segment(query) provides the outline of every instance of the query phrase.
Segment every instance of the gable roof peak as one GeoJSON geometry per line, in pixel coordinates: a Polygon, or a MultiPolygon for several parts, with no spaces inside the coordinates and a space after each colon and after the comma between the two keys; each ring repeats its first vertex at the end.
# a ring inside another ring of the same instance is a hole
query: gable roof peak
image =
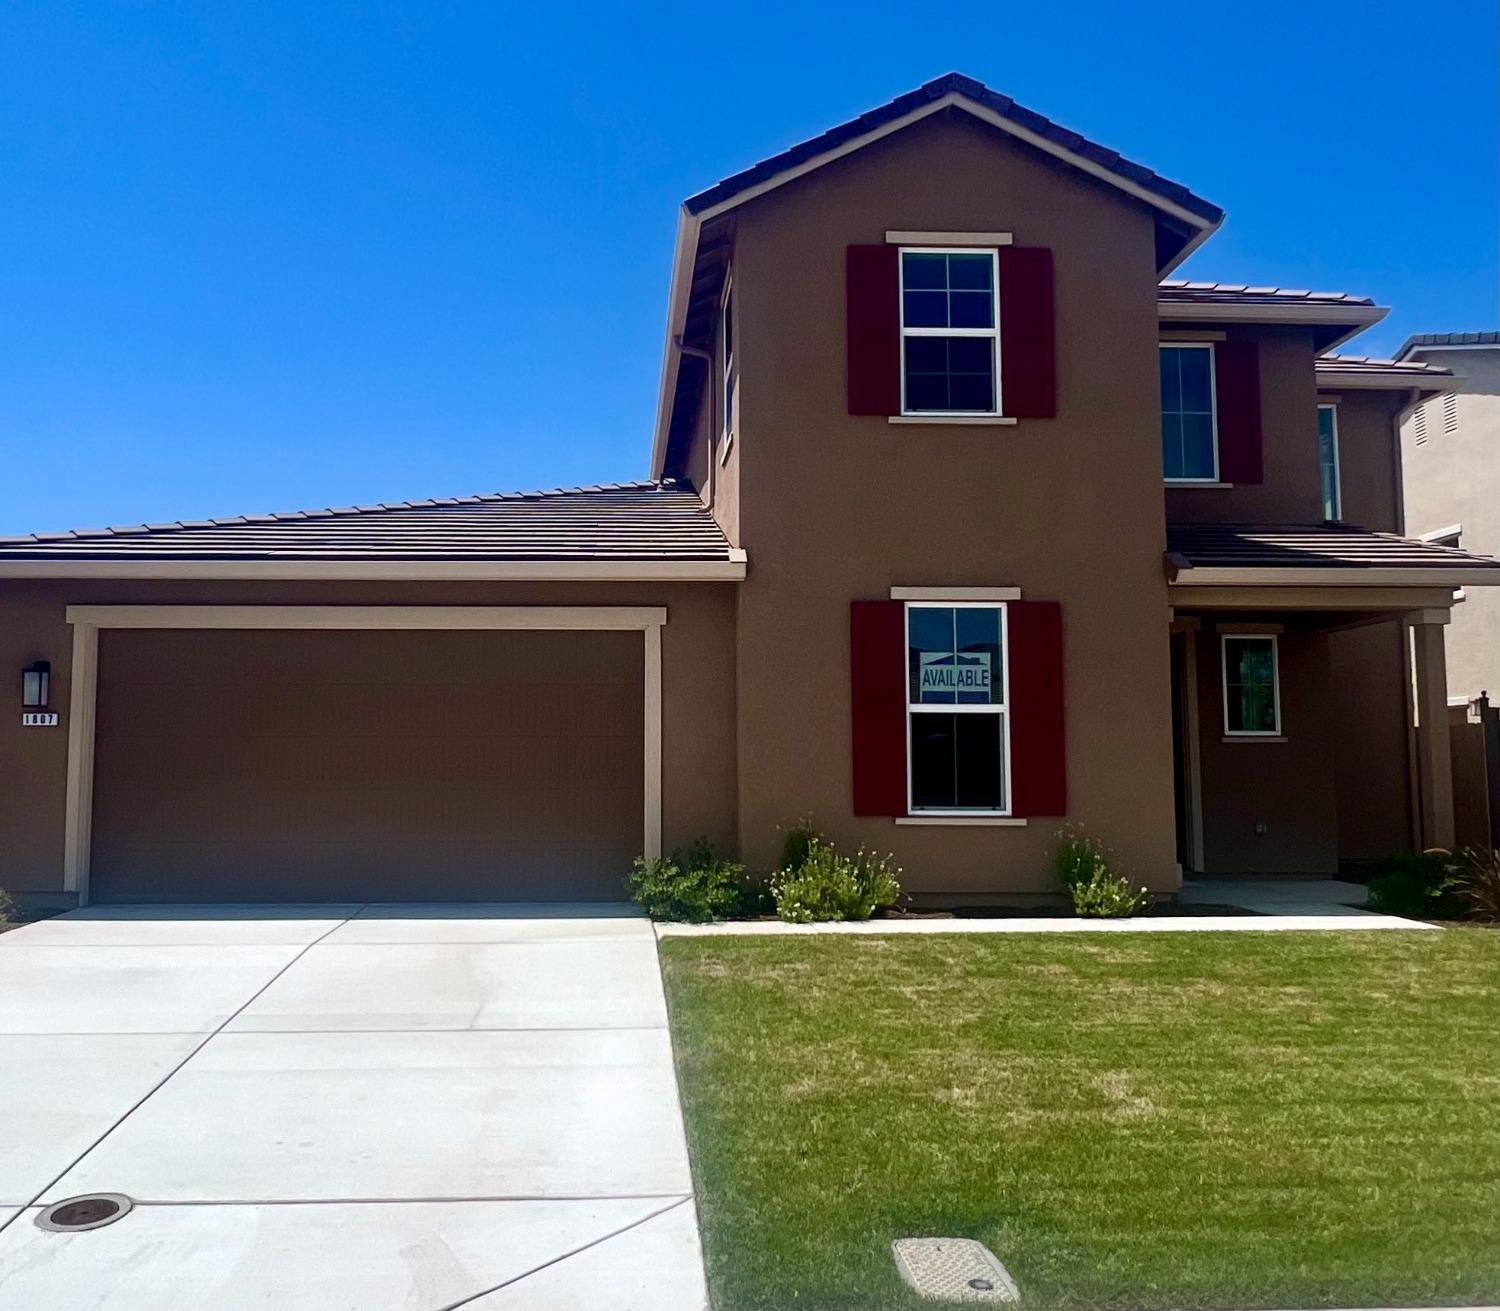
{"type": "Polygon", "coordinates": [[[1060,124],[960,72],[950,71],[904,94],[753,165],[688,198],[683,204],[688,214],[703,220],[767,189],[858,148],[955,98],[984,120],[1123,189],[1191,228],[1211,230],[1222,222],[1223,210],[1185,187],[1060,124]]]}

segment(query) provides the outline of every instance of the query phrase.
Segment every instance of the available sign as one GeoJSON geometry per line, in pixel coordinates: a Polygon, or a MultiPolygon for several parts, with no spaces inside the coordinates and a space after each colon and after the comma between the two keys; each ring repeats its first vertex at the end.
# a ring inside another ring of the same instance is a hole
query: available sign
{"type": "Polygon", "coordinates": [[[59,722],[59,714],[55,712],[23,712],[22,719],[22,726],[35,727],[57,726],[59,722]]]}
{"type": "Polygon", "coordinates": [[[990,657],[988,652],[971,653],[967,652],[921,652],[920,657],[919,697],[925,701],[932,694],[966,695],[964,699],[990,701],[991,681],[990,657]]]}

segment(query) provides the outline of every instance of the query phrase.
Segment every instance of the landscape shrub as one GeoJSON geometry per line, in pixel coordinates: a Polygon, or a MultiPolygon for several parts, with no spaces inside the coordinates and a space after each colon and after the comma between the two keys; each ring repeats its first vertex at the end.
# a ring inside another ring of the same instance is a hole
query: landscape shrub
{"type": "Polygon", "coordinates": [[[825,841],[808,818],[803,818],[783,831],[781,850],[776,869],[782,871],[799,869],[806,863],[812,843],[825,841]]]}
{"type": "Polygon", "coordinates": [[[1453,872],[1453,894],[1471,918],[1488,923],[1500,922],[1500,850],[1475,847],[1465,850],[1453,872]]]}
{"type": "Polygon", "coordinates": [[[772,877],[770,888],[778,916],[789,923],[808,923],[817,921],[868,920],[876,910],[894,905],[900,898],[900,871],[889,856],[879,856],[862,848],[852,856],[844,855],[816,834],[809,834],[804,847],[793,844],[791,832],[785,845],[793,856],[802,851],[801,863],[780,869],[772,877]]]}
{"type": "Polygon", "coordinates": [[[668,857],[636,858],[627,882],[631,896],[653,920],[698,923],[740,915],[760,896],[747,878],[744,865],[716,857],[708,841],[700,840],[689,847],[675,851],[668,857]]]}
{"type": "Polygon", "coordinates": [[[1454,859],[1447,851],[1433,849],[1420,854],[1395,857],[1385,861],[1368,885],[1368,907],[1381,913],[1399,916],[1440,918],[1460,915],[1463,909],[1454,893],[1456,884],[1454,859]]]}
{"type": "Polygon", "coordinates": [[[15,907],[12,898],[4,890],[0,888],[0,928],[9,924],[15,919],[15,907]]]}
{"type": "Polygon", "coordinates": [[[1097,839],[1074,832],[1065,832],[1060,837],[1054,856],[1054,864],[1058,877],[1069,894],[1076,914],[1082,917],[1128,918],[1149,909],[1154,900],[1144,885],[1136,885],[1115,870],[1107,852],[1097,839]]]}

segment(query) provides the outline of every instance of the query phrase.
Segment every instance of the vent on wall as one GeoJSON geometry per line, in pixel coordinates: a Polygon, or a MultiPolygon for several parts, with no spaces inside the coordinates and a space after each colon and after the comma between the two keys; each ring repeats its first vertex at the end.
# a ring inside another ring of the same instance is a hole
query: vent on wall
{"type": "Polygon", "coordinates": [[[1443,412],[1443,432],[1448,435],[1457,432],[1458,422],[1458,416],[1456,395],[1450,392],[1444,396],[1442,404],[1443,412]]]}
{"type": "Polygon", "coordinates": [[[1414,416],[1414,424],[1415,444],[1419,446],[1425,445],[1427,441],[1426,412],[1426,404],[1424,403],[1416,408],[1414,416]]]}

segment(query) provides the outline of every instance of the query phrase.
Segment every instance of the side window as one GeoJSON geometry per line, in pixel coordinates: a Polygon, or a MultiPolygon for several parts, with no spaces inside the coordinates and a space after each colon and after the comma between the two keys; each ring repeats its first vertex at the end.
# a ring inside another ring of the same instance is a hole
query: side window
{"type": "Polygon", "coordinates": [[[999,415],[1000,408],[999,319],[997,305],[998,276],[996,254],[991,250],[902,248],[900,261],[901,411],[903,415],[999,415]]]}
{"type": "Polygon", "coordinates": [[[1164,477],[1167,482],[1215,482],[1219,480],[1219,463],[1213,343],[1184,344],[1163,344],[1159,347],[1163,461],[1164,477]]]}
{"type": "Polygon", "coordinates": [[[988,815],[1009,813],[1009,734],[1006,606],[1002,605],[960,605],[909,603],[906,610],[907,654],[908,787],[910,812],[988,815]]]}
{"type": "Polygon", "coordinates": [[[1342,519],[1342,512],[1337,415],[1337,407],[1331,404],[1318,405],[1318,437],[1323,516],[1326,521],[1332,522],[1342,519]]]}
{"type": "Polygon", "coordinates": [[[1281,733],[1277,639],[1274,634],[1223,634],[1222,641],[1225,734],[1229,736],[1277,736],[1281,733]]]}
{"type": "Polygon", "coordinates": [[[734,436],[737,374],[735,352],[734,296],[732,283],[726,282],[721,311],[720,338],[721,402],[721,459],[727,455],[734,436]]]}

